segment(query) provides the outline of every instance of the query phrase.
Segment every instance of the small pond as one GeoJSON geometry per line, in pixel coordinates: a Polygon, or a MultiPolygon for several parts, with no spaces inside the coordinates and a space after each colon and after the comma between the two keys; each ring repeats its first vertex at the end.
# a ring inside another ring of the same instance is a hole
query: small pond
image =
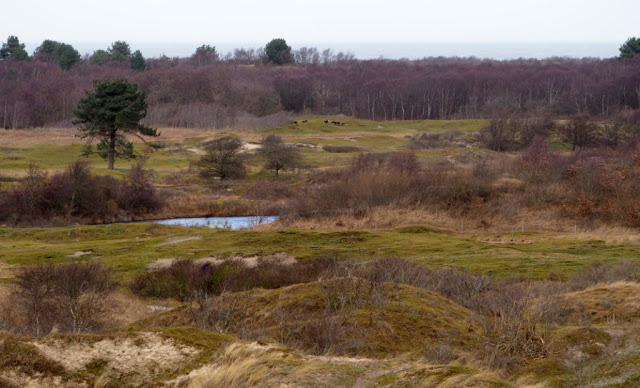
{"type": "Polygon", "coordinates": [[[144,221],[146,222],[150,222],[167,225],[192,226],[203,226],[216,228],[240,229],[254,226],[260,224],[264,224],[271,223],[279,218],[276,216],[266,216],[262,217],[254,216],[247,216],[243,217],[207,217],[185,218],[180,218],[156,220],[144,221]]]}

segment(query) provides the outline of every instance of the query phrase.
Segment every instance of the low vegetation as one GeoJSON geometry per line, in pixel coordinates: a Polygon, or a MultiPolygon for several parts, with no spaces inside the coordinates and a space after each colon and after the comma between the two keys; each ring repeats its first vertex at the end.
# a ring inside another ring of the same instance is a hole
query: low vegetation
{"type": "Polygon", "coordinates": [[[49,176],[48,172],[34,164],[30,165],[25,178],[13,189],[0,192],[0,220],[7,223],[19,225],[58,223],[68,223],[76,221],[92,222],[119,221],[136,215],[147,214],[161,209],[165,202],[152,183],[153,172],[144,168],[142,163],[135,164],[124,180],[120,181],[109,176],[96,175],[91,172],[91,168],[87,162],[80,160],[68,166],[66,170],[49,176]]]}
{"type": "Polygon", "coordinates": [[[144,155],[144,164],[124,162],[112,171],[94,156],[77,162],[64,154],[82,151],[79,144],[7,146],[0,149],[0,217],[0,344],[6,357],[0,357],[0,385],[97,386],[274,386],[289,385],[373,387],[433,386],[540,387],[632,386],[639,363],[634,345],[640,337],[636,309],[640,273],[638,235],[638,149],[630,116],[624,120],[520,118],[438,122],[371,122],[343,117],[305,116],[280,127],[256,132],[189,132],[161,141],[145,152],[141,142],[133,146],[144,155]],[[187,215],[280,215],[278,222],[245,230],[190,228],[143,223],[112,224],[108,222],[187,215]],[[570,135],[576,128],[591,130],[586,142],[570,135]]]}

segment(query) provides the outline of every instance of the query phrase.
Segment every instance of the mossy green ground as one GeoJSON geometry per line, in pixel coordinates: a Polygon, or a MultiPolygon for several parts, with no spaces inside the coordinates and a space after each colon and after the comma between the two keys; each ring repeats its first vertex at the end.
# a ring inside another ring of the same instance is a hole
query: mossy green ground
{"type": "Polygon", "coordinates": [[[52,262],[56,263],[74,260],[96,260],[114,268],[121,279],[128,279],[155,259],[176,257],[194,259],[210,256],[265,255],[284,252],[302,259],[327,256],[360,260],[367,260],[382,257],[402,257],[434,267],[452,266],[501,277],[520,275],[536,278],[565,278],[595,261],[639,260],[640,254],[640,243],[609,243],[598,240],[589,241],[560,239],[536,234],[514,235],[516,242],[497,243],[485,241],[485,236],[439,232],[421,228],[408,228],[385,231],[344,231],[287,229],[258,231],[244,230],[236,231],[219,229],[170,226],[142,223],[63,227],[38,229],[0,229],[0,262],[12,266],[52,262]],[[170,238],[195,237],[199,238],[174,244],[170,238]],[[92,251],[78,259],[67,257],[79,251],[92,251]]]}
{"type": "MultiPolygon", "coordinates": [[[[460,131],[462,137],[468,137],[486,124],[486,120],[470,120],[392,121],[379,122],[366,120],[337,119],[348,123],[344,127],[324,123],[325,116],[306,116],[298,119],[300,124],[251,133],[241,132],[233,135],[256,142],[262,136],[273,134],[283,135],[286,142],[314,144],[318,148],[303,148],[303,164],[319,168],[340,166],[349,162],[355,153],[336,154],[325,151],[320,147],[326,145],[358,147],[362,152],[394,152],[407,150],[408,136],[425,132],[440,132],[450,130],[460,131]],[[309,121],[302,124],[303,118],[309,121]]],[[[85,159],[82,155],[83,144],[59,145],[37,144],[28,146],[6,147],[0,148],[0,173],[24,174],[32,162],[43,169],[59,172],[78,159],[85,159]]],[[[155,170],[159,177],[189,168],[191,163],[197,161],[199,156],[192,150],[201,146],[202,142],[217,133],[208,130],[200,137],[177,141],[156,142],[164,147],[157,150],[140,142],[134,143],[137,152],[147,158],[146,166],[155,170]]],[[[107,163],[96,154],[86,158],[97,173],[123,176],[131,167],[135,160],[116,160],[116,170],[107,171],[107,163]]],[[[461,152],[461,149],[420,150],[420,156],[436,156],[461,152]]],[[[261,169],[261,161],[256,159],[250,162],[249,171],[255,173],[261,169]]],[[[220,131],[220,136],[227,133],[220,131]]]]}

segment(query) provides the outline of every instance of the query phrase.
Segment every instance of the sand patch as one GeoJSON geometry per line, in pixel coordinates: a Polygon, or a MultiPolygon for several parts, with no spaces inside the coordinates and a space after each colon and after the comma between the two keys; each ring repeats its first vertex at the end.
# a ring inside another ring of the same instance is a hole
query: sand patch
{"type": "MultiPolygon", "coordinates": [[[[200,264],[220,264],[229,260],[239,261],[249,268],[256,267],[261,260],[265,260],[284,265],[292,265],[298,260],[293,256],[289,255],[283,251],[272,255],[262,256],[249,256],[245,257],[241,256],[231,256],[227,257],[213,256],[206,257],[195,260],[195,263],[200,264]]],[[[170,267],[175,261],[180,260],[177,258],[161,258],[163,259],[158,259],[146,265],[146,268],[150,270],[158,270],[170,267]]]]}
{"type": "Polygon", "coordinates": [[[233,260],[238,261],[242,263],[246,266],[250,268],[256,267],[260,260],[264,260],[284,265],[290,265],[296,263],[296,257],[291,256],[284,252],[280,252],[272,255],[262,256],[251,256],[245,257],[241,256],[223,257],[207,257],[196,260],[196,263],[203,264],[209,263],[214,264],[218,264],[222,263],[227,260],[233,260]]]}
{"type": "Polygon", "coordinates": [[[194,148],[189,148],[186,150],[194,154],[199,155],[204,155],[205,153],[205,151],[200,149],[194,148]]]}
{"type": "Polygon", "coordinates": [[[166,239],[165,242],[161,243],[155,246],[161,246],[177,244],[186,242],[191,241],[198,240],[202,239],[202,235],[194,235],[196,236],[191,236],[171,237],[166,239]]]}
{"type": "Polygon", "coordinates": [[[243,150],[253,150],[261,148],[261,146],[260,144],[250,143],[244,143],[242,147],[243,150]]]}
{"type": "Polygon", "coordinates": [[[80,250],[82,251],[77,251],[74,253],[65,257],[70,258],[80,258],[82,257],[93,253],[93,250],[88,250],[84,251],[80,250]]]}
{"type": "Polygon", "coordinates": [[[135,338],[121,338],[105,339],[91,344],[81,343],[70,343],[58,340],[49,341],[45,343],[33,343],[47,358],[57,361],[70,371],[77,371],[83,369],[91,360],[100,359],[108,361],[108,367],[121,375],[134,373],[143,380],[147,377],[153,377],[158,371],[175,370],[182,368],[187,361],[199,353],[197,349],[182,345],[178,345],[175,341],[163,338],[159,335],[154,333],[143,333],[135,338]]]}
{"type": "Polygon", "coordinates": [[[175,258],[163,258],[161,259],[157,259],[146,265],[145,268],[149,270],[158,270],[170,267],[177,259],[175,258]]]}
{"type": "Polygon", "coordinates": [[[13,273],[13,266],[0,262],[0,279],[4,278],[8,278],[12,277],[13,273]]]}

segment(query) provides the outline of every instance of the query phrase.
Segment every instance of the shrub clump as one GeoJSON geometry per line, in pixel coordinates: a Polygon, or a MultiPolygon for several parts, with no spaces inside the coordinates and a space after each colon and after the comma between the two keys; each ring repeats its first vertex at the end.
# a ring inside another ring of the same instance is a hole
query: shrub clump
{"type": "Polygon", "coordinates": [[[22,224],[31,225],[56,219],[61,220],[83,219],[95,222],[113,221],[127,218],[131,215],[140,215],[150,213],[161,209],[165,203],[163,198],[155,189],[152,182],[153,170],[145,169],[142,163],[135,164],[123,182],[111,177],[93,174],[87,161],[78,161],[70,165],[65,171],[50,176],[36,165],[31,165],[26,176],[17,187],[10,190],[0,191],[0,220],[12,224],[22,224]]]}

